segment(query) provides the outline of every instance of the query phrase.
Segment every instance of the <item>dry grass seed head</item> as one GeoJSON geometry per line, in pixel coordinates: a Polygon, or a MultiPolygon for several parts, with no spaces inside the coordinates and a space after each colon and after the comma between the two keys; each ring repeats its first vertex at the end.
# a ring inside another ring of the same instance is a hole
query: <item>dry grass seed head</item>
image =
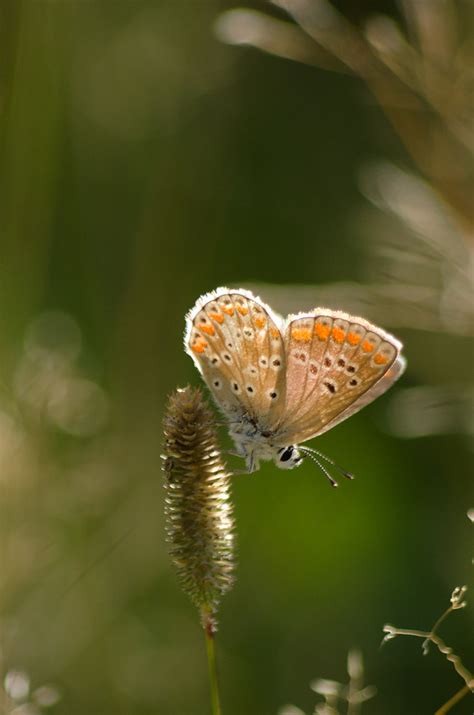
{"type": "Polygon", "coordinates": [[[234,522],[230,497],[230,479],[220,452],[214,422],[214,417],[200,389],[188,387],[177,390],[170,396],[164,420],[164,454],[166,531],[170,554],[178,575],[181,586],[199,610],[204,627],[215,630],[217,611],[222,595],[231,589],[234,581],[234,522]]]}

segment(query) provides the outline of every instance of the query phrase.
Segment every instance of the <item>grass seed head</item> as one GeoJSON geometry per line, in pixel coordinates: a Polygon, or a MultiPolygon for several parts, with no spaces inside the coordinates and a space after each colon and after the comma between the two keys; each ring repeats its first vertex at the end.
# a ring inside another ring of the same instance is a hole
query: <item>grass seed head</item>
{"type": "Polygon", "coordinates": [[[165,506],[166,530],[170,553],[181,586],[199,610],[203,626],[213,631],[216,627],[216,615],[222,595],[231,589],[234,581],[234,523],[230,491],[230,475],[226,468],[219,449],[214,417],[200,389],[188,387],[177,390],[170,396],[164,420],[164,443],[163,465],[166,495],[165,506]]]}

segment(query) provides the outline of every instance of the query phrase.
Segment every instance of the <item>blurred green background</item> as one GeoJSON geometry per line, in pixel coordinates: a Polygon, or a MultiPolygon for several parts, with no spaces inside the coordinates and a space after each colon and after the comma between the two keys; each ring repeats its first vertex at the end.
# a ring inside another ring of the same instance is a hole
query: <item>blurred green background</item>
{"type": "MultiPolygon", "coordinates": [[[[53,683],[61,698],[49,711],[62,715],[200,715],[209,711],[204,643],[195,611],[177,586],[164,541],[162,476],[160,472],[161,422],[166,396],[177,386],[201,381],[182,347],[184,316],[199,295],[220,285],[251,287],[278,310],[309,309],[318,303],[320,286],[331,288],[331,307],[360,312],[361,293],[367,316],[392,330],[405,342],[409,368],[398,386],[372,406],[319,439],[316,446],[358,475],[333,491],[312,463],[288,474],[266,463],[256,476],[234,478],[239,561],[236,587],[222,602],[218,650],[224,715],[274,715],[289,701],[310,714],[318,698],[308,687],[316,676],[344,680],[347,650],[357,646],[364,654],[366,679],[379,693],[362,711],[387,715],[432,713],[464,684],[436,649],[423,659],[419,640],[400,638],[379,650],[384,622],[427,630],[448,605],[453,586],[472,580],[472,452],[468,439],[472,296],[457,275],[464,270],[473,244],[466,241],[465,222],[428,213],[438,201],[362,80],[220,42],[213,29],[219,14],[234,7],[230,0],[12,0],[1,7],[0,341],[1,391],[0,416],[0,669],[7,682],[2,713],[31,714],[38,687],[53,683]],[[417,187],[428,203],[422,218],[402,209],[417,187]],[[374,162],[388,162],[383,173],[374,199],[374,162]],[[403,235],[394,272],[393,248],[383,242],[403,235]],[[12,703],[12,671],[21,687],[12,703]],[[411,284],[397,292],[400,273],[411,284]]],[[[469,668],[474,669],[473,606],[450,617],[442,633],[469,668]]],[[[358,28],[369,14],[382,11],[401,22],[400,8],[392,2],[340,0],[337,5],[358,28]]],[[[285,14],[261,1],[250,5],[286,22],[285,14]]],[[[452,712],[473,713],[470,695],[452,712]]]]}

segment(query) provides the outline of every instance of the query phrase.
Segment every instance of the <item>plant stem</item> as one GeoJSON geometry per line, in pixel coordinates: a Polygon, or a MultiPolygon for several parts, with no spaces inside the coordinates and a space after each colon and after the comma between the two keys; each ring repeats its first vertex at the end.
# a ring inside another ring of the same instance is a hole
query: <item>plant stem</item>
{"type": "Polygon", "coordinates": [[[210,622],[205,625],[206,646],[208,663],[208,668],[210,685],[211,703],[212,715],[222,715],[220,703],[218,684],[216,663],[214,631],[210,622]]]}
{"type": "Polygon", "coordinates": [[[454,696],[439,709],[436,711],[435,715],[444,715],[456,704],[466,695],[471,692],[469,687],[466,684],[462,689],[457,692],[454,696]]]}

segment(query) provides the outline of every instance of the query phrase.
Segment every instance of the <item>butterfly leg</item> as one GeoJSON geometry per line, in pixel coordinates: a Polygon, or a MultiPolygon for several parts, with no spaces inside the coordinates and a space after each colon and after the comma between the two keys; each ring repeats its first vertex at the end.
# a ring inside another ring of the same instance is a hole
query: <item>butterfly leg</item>
{"type": "MultiPolygon", "coordinates": [[[[260,465],[260,461],[254,458],[252,454],[246,456],[246,468],[244,469],[232,470],[232,476],[248,475],[258,471],[260,465]]],[[[243,456],[237,452],[228,452],[236,456],[243,456]]]]}
{"type": "Polygon", "coordinates": [[[247,472],[250,474],[254,472],[258,471],[259,467],[260,467],[260,463],[258,459],[254,457],[254,452],[249,452],[251,453],[247,455],[246,460],[247,472]]]}
{"type": "Polygon", "coordinates": [[[235,457],[242,457],[242,455],[240,451],[229,449],[231,450],[225,450],[225,454],[235,457]]]}

